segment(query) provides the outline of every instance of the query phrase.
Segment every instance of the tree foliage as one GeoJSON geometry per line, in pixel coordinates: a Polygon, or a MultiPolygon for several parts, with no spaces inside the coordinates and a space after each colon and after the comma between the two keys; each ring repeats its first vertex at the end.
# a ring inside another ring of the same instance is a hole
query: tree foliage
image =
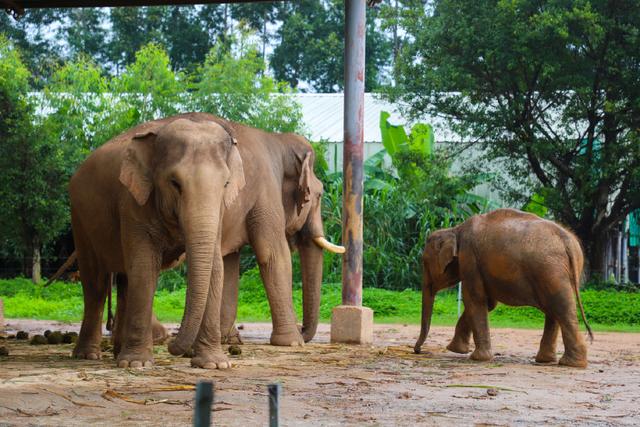
{"type": "Polygon", "coordinates": [[[301,130],[302,111],[293,99],[279,95],[292,93],[287,83],[278,82],[264,73],[265,64],[254,44],[249,43],[245,35],[241,35],[233,50],[222,47],[214,47],[207,56],[203,64],[198,70],[192,96],[193,110],[208,112],[236,121],[270,131],[288,132],[301,130]]]}
{"type": "Polygon", "coordinates": [[[66,177],[62,155],[56,146],[49,145],[41,133],[37,132],[33,122],[34,104],[29,96],[31,75],[23,63],[16,49],[4,38],[0,36],[0,141],[0,171],[0,227],[3,231],[4,251],[20,254],[23,258],[23,272],[36,281],[40,279],[40,248],[56,237],[64,227],[68,216],[68,206],[65,200],[64,191],[57,183],[64,182],[66,177]]]}
{"type": "Polygon", "coordinates": [[[290,91],[286,84],[277,82],[263,73],[265,66],[255,46],[247,41],[231,41],[228,48],[219,46],[211,50],[205,62],[197,67],[193,73],[176,72],[166,50],[155,42],[142,46],[120,75],[110,76],[90,57],[80,54],[55,69],[41,92],[31,93],[32,76],[13,44],[0,37],[0,171],[0,228],[5,231],[0,242],[0,257],[20,257],[23,261],[25,274],[30,274],[31,265],[36,265],[39,252],[69,228],[67,183],[76,168],[93,150],[121,132],[142,122],[196,109],[215,113],[237,121],[275,131],[301,131],[301,116],[299,106],[291,98],[279,96],[290,91]]]}
{"type": "Polygon", "coordinates": [[[393,98],[405,100],[414,116],[427,113],[446,115],[457,132],[487,150],[489,160],[501,162],[513,181],[508,187],[511,198],[524,201],[535,193],[544,194],[545,203],[555,218],[570,226],[584,242],[593,272],[602,271],[605,234],[620,223],[629,212],[640,207],[640,143],[639,139],[640,95],[640,3],[629,0],[610,2],[551,0],[486,0],[474,2],[459,0],[439,0],[434,2],[432,11],[425,9],[406,17],[401,23],[413,41],[405,45],[396,69],[398,84],[393,98]]]}
{"type": "MultiPolygon", "coordinates": [[[[278,42],[270,59],[272,68],[277,79],[289,82],[292,87],[297,87],[302,81],[307,83],[317,92],[333,92],[341,90],[344,85],[344,0],[305,0],[297,2],[284,2],[280,12],[280,18],[282,22],[277,35],[278,42]]],[[[370,91],[380,86],[384,75],[384,68],[389,62],[390,45],[387,36],[379,30],[377,23],[377,9],[367,8],[365,84],[366,91],[370,91]]]]}

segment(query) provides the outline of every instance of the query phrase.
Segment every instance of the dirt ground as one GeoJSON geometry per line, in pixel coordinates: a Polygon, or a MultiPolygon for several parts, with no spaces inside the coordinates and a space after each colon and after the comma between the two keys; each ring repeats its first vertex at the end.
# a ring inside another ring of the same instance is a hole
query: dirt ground
{"type": "MultiPolygon", "coordinates": [[[[156,367],[139,370],[116,369],[110,353],[98,361],[70,360],[71,345],[32,346],[24,342],[9,340],[0,343],[8,347],[11,355],[0,358],[0,425],[106,425],[110,426],[129,425],[191,425],[195,382],[210,377],[215,383],[214,426],[255,426],[268,424],[267,385],[276,381],[282,383],[281,425],[384,425],[530,425],[544,423],[555,425],[640,425],[640,334],[598,333],[590,349],[588,369],[578,369],[535,364],[533,360],[542,331],[501,329],[492,330],[495,359],[489,363],[470,362],[465,356],[447,352],[444,348],[454,331],[449,327],[434,327],[421,355],[414,355],[411,348],[418,334],[418,326],[394,325],[375,325],[375,346],[349,346],[329,344],[329,325],[322,325],[316,339],[302,348],[280,348],[266,345],[271,325],[246,323],[242,331],[245,342],[240,356],[234,357],[234,368],[226,371],[206,371],[190,368],[188,359],[171,357],[164,346],[156,346],[156,367]]],[[[8,334],[20,330],[41,334],[44,330],[78,330],[78,325],[54,324],[50,322],[8,320],[8,334]]]]}

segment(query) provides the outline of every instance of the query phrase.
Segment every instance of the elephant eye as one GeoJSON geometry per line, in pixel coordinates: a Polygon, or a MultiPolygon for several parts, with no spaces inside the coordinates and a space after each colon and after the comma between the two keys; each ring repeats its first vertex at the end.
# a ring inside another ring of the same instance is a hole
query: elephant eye
{"type": "Polygon", "coordinates": [[[170,184],[175,188],[178,193],[181,193],[181,187],[179,183],[176,179],[171,179],[170,184]]]}
{"type": "Polygon", "coordinates": [[[225,188],[228,186],[229,182],[230,181],[226,181],[226,183],[224,185],[225,188]]]}

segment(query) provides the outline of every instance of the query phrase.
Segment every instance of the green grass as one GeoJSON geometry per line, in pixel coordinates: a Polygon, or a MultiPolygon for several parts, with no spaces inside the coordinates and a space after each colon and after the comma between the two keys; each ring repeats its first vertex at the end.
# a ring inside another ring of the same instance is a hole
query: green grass
{"type": "MultiPolygon", "coordinates": [[[[0,296],[4,301],[6,318],[29,318],[76,322],[81,320],[83,307],[81,285],[73,283],[57,282],[45,289],[40,285],[34,285],[27,279],[0,280],[0,296]]],[[[640,332],[640,293],[588,289],[581,292],[588,320],[595,330],[640,332]]],[[[376,323],[393,323],[416,324],[420,323],[421,297],[420,292],[409,290],[401,291],[367,288],[364,292],[364,305],[374,310],[376,323]]],[[[239,321],[270,321],[270,312],[263,286],[257,271],[251,270],[244,274],[241,280],[238,314],[239,321]]],[[[540,311],[529,307],[511,307],[500,305],[491,313],[490,319],[492,327],[543,328],[544,317],[540,311]]],[[[174,291],[164,290],[158,291],[154,300],[154,309],[161,321],[178,323],[182,317],[185,298],[185,288],[179,288],[174,291]]],[[[436,325],[454,325],[457,319],[457,296],[455,292],[444,292],[437,295],[432,323],[436,325]]],[[[321,321],[329,322],[332,308],[341,303],[341,289],[339,284],[324,284],[322,292],[321,321]]],[[[300,319],[302,295],[300,287],[296,286],[293,293],[295,305],[300,319]]]]}

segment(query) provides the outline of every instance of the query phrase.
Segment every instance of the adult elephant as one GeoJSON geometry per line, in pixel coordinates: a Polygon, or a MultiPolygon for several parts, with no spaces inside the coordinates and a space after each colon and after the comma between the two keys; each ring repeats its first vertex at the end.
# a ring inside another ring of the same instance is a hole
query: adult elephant
{"type": "Polygon", "coordinates": [[[189,273],[184,318],[172,348],[193,347],[195,352],[191,365],[210,368],[227,368],[229,363],[221,348],[219,323],[207,321],[207,327],[200,329],[205,313],[208,319],[219,318],[223,278],[221,243],[222,216],[225,208],[231,206],[245,183],[242,161],[236,144],[224,127],[212,120],[200,120],[187,115],[145,123],[125,132],[94,151],[72,177],[69,188],[71,204],[72,227],[84,294],[84,314],[80,335],[74,351],[75,357],[93,359],[100,358],[101,322],[111,272],[126,274],[126,305],[118,320],[124,332],[117,361],[119,367],[138,367],[152,365],[152,301],[160,269],[170,265],[186,251],[189,273]]]}
{"type": "MultiPolygon", "coordinates": [[[[235,203],[225,208],[222,223],[221,251],[224,257],[224,282],[220,321],[224,342],[235,342],[240,337],[234,325],[237,309],[240,249],[247,244],[254,249],[271,309],[273,329],[270,340],[271,344],[284,346],[299,345],[312,339],[317,329],[319,313],[324,249],[341,254],[345,249],[325,240],[321,215],[322,184],[313,172],[315,157],[312,147],[304,137],[290,133],[272,133],[235,123],[206,113],[190,113],[182,116],[195,121],[218,123],[235,139],[243,163],[246,183],[235,203]],[[291,251],[297,249],[300,254],[303,290],[303,327],[299,332],[292,302],[292,284],[291,251]]],[[[173,354],[185,353],[189,348],[174,344],[169,347],[173,354]]]]}
{"type": "Polygon", "coordinates": [[[239,275],[239,250],[248,243],[254,249],[269,301],[272,315],[273,331],[270,342],[275,345],[295,345],[310,341],[315,335],[318,323],[323,267],[323,249],[336,253],[344,253],[344,248],[327,241],[324,235],[321,213],[322,184],[314,173],[315,154],[309,142],[301,136],[290,133],[270,133],[204,114],[197,114],[202,120],[213,120],[224,126],[237,141],[245,169],[246,186],[238,197],[238,202],[226,210],[223,223],[224,285],[221,312],[221,328],[224,342],[240,342],[239,333],[234,326],[237,310],[239,275]],[[301,334],[298,330],[292,304],[291,250],[299,251],[302,274],[303,304],[303,321],[301,334]]]}

